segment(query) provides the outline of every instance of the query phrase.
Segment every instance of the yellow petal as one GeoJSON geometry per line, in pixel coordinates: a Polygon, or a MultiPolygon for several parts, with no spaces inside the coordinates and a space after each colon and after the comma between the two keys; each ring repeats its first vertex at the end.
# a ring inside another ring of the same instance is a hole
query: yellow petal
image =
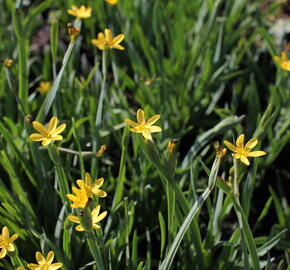
{"type": "Polygon", "coordinates": [[[51,264],[49,270],[56,270],[62,267],[63,264],[59,262],[51,264]]]}
{"type": "Polygon", "coordinates": [[[47,256],[46,260],[48,264],[51,264],[53,262],[54,256],[54,252],[52,251],[50,251],[47,256]]]}
{"type": "Polygon", "coordinates": [[[52,141],[52,139],[48,139],[44,138],[43,142],[42,140],[42,145],[45,146],[49,145],[52,141]]]}
{"type": "Polygon", "coordinates": [[[57,140],[58,141],[63,140],[63,136],[59,135],[55,135],[57,136],[53,136],[52,139],[53,140],[57,140]]]}
{"type": "Polygon", "coordinates": [[[240,159],[241,157],[241,155],[239,154],[232,154],[232,156],[236,159],[240,159]]]}
{"type": "Polygon", "coordinates": [[[19,236],[18,234],[16,234],[12,235],[12,237],[8,240],[11,242],[15,241],[19,236]]]}
{"type": "Polygon", "coordinates": [[[48,133],[46,128],[39,122],[35,121],[32,122],[34,128],[44,136],[46,137],[48,133]]]}
{"type": "Polygon", "coordinates": [[[98,189],[101,185],[102,187],[102,185],[104,182],[104,178],[98,178],[100,179],[96,179],[94,183],[94,184],[98,189]]]}
{"type": "Polygon", "coordinates": [[[161,132],[162,130],[160,127],[156,126],[150,126],[149,129],[150,127],[150,132],[153,133],[157,132],[161,132]]]}
{"type": "Polygon", "coordinates": [[[133,127],[135,127],[139,124],[129,119],[125,119],[124,122],[129,125],[133,127]]]}
{"type": "Polygon", "coordinates": [[[98,216],[95,218],[93,218],[93,222],[94,224],[100,221],[106,217],[107,213],[107,211],[102,212],[99,216],[98,216]]]}
{"type": "Polygon", "coordinates": [[[31,269],[35,269],[39,267],[39,265],[37,264],[31,264],[33,263],[27,265],[27,267],[31,269]]]}
{"type": "Polygon", "coordinates": [[[30,135],[29,138],[33,141],[41,141],[45,138],[42,134],[38,133],[34,133],[30,135]]]}
{"type": "Polygon", "coordinates": [[[76,228],[76,230],[81,232],[85,231],[83,227],[81,225],[77,225],[79,226],[76,226],[75,230],[76,228]]]}
{"type": "Polygon", "coordinates": [[[98,205],[93,209],[92,214],[92,216],[93,218],[98,216],[100,209],[100,205],[98,205]]]}
{"type": "Polygon", "coordinates": [[[8,239],[9,237],[9,231],[7,227],[8,226],[4,226],[2,230],[2,236],[4,239],[8,239]]]}
{"type": "Polygon", "coordinates": [[[245,146],[245,148],[247,148],[251,149],[255,147],[257,145],[258,141],[256,138],[253,138],[249,140],[245,146]]]}
{"type": "Polygon", "coordinates": [[[158,120],[160,117],[160,115],[155,115],[149,119],[146,123],[146,125],[151,125],[155,123],[157,120],[158,122],[158,120]]]}
{"type": "Polygon", "coordinates": [[[78,223],[79,225],[80,221],[79,218],[76,216],[68,216],[68,219],[73,222],[76,223],[78,223]]]}
{"type": "Polygon", "coordinates": [[[287,61],[280,63],[280,67],[285,70],[290,71],[290,61],[287,61]]]}
{"type": "Polygon", "coordinates": [[[35,257],[36,255],[36,260],[38,263],[39,264],[44,264],[45,260],[45,259],[41,253],[37,251],[35,257]]]}
{"type": "Polygon", "coordinates": [[[225,140],[224,143],[231,151],[236,152],[237,151],[237,147],[233,145],[233,144],[228,141],[225,140]]]}
{"type": "Polygon", "coordinates": [[[97,189],[99,188],[93,187],[95,188],[92,188],[91,192],[99,197],[103,198],[107,196],[107,193],[104,191],[97,189]]]}
{"type": "Polygon", "coordinates": [[[66,129],[66,124],[64,123],[62,124],[58,127],[52,132],[51,132],[53,136],[58,134],[64,131],[65,127],[66,129]]]}
{"type": "Polygon", "coordinates": [[[242,163],[243,163],[248,166],[250,165],[250,163],[247,157],[243,156],[241,156],[241,159],[240,159],[242,163]]]}
{"type": "Polygon", "coordinates": [[[252,157],[257,157],[262,156],[268,154],[266,152],[262,151],[254,151],[247,154],[249,155],[247,156],[252,157]]]}
{"type": "Polygon", "coordinates": [[[145,139],[147,139],[151,141],[152,140],[152,136],[151,136],[150,132],[146,131],[143,131],[141,132],[145,139]]]}
{"type": "Polygon", "coordinates": [[[85,175],[85,184],[88,186],[92,185],[91,184],[91,178],[90,174],[86,172],[85,175]]]}
{"type": "Polygon", "coordinates": [[[144,111],[142,109],[138,109],[137,112],[137,118],[138,124],[144,124],[145,122],[144,111]]]}
{"type": "Polygon", "coordinates": [[[125,50],[125,47],[122,46],[118,44],[117,45],[113,45],[112,49],[113,48],[120,50],[125,50]]]}
{"type": "Polygon", "coordinates": [[[112,41],[112,34],[111,30],[106,28],[104,32],[105,33],[105,37],[109,43],[110,42],[112,41]]]}
{"type": "Polygon", "coordinates": [[[120,41],[121,43],[125,36],[124,34],[120,34],[118,35],[114,38],[113,39],[112,43],[116,45],[120,43],[120,41]]]}
{"type": "Polygon", "coordinates": [[[236,147],[240,149],[244,148],[244,134],[241,134],[236,141],[236,147]]]}
{"type": "Polygon", "coordinates": [[[15,250],[15,248],[13,244],[11,242],[8,246],[8,249],[6,249],[10,252],[16,251],[15,250]]]}
{"type": "Polygon", "coordinates": [[[50,133],[54,132],[55,128],[56,129],[58,119],[57,121],[57,117],[53,116],[55,117],[52,117],[49,123],[48,129],[48,133],[50,133]]]}
{"type": "Polygon", "coordinates": [[[0,259],[4,258],[6,256],[7,252],[5,248],[2,248],[0,254],[0,259]]]}

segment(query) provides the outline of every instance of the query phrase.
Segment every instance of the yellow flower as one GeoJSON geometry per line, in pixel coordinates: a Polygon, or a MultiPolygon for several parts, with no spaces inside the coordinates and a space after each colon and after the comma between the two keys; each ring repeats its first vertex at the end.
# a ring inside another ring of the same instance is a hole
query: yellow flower
{"type": "Polygon", "coordinates": [[[23,267],[19,267],[15,270],[25,270],[25,268],[23,267]]]}
{"type": "Polygon", "coordinates": [[[46,259],[40,252],[37,251],[35,257],[36,255],[36,260],[38,264],[29,264],[26,266],[30,269],[41,270],[54,270],[58,269],[62,267],[62,263],[58,262],[56,263],[52,263],[54,258],[54,252],[52,251],[49,252],[46,259]]]}
{"type": "Polygon", "coordinates": [[[67,194],[68,199],[72,201],[74,203],[70,206],[73,208],[85,208],[88,201],[88,198],[86,190],[82,188],[83,189],[79,189],[75,187],[72,187],[72,190],[75,195],[71,194],[67,194]]]}
{"type": "Polygon", "coordinates": [[[66,127],[65,123],[57,127],[57,123],[58,121],[56,116],[52,117],[49,123],[48,128],[45,128],[40,122],[34,121],[33,122],[33,127],[40,133],[34,133],[30,135],[30,139],[33,141],[42,141],[42,145],[45,146],[49,145],[54,140],[61,140],[64,138],[60,135],[61,131],[62,133],[66,127]]]}
{"type": "Polygon", "coordinates": [[[1,248],[0,255],[0,259],[4,258],[8,252],[12,252],[15,251],[15,248],[13,244],[13,240],[14,241],[20,236],[17,234],[15,234],[10,237],[9,236],[9,231],[7,227],[5,225],[2,230],[2,234],[0,236],[0,250],[1,248]]]}
{"type": "Polygon", "coordinates": [[[257,157],[262,156],[266,154],[266,152],[262,151],[255,151],[251,152],[251,148],[252,149],[257,145],[258,141],[256,138],[253,138],[249,140],[245,146],[244,145],[244,134],[241,134],[236,141],[236,146],[227,141],[224,141],[224,144],[232,151],[236,153],[232,154],[232,156],[236,159],[240,159],[246,166],[250,165],[250,163],[247,157],[257,157]]]}
{"type": "Polygon", "coordinates": [[[176,139],[172,139],[174,140],[169,141],[167,147],[168,151],[171,153],[173,153],[177,143],[178,143],[178,140],[176,139]]]}
{"type": "Polygon", "coordinates": [[[130,130],[135,133],[142,133],[145,139],[152,140],[151,132],[152,133],[159,132],[163,130],[160,127],[156,126],[152,126],[160,117],[160,115],[155,115],[152,117],[146,122],[145,121],[144,112],[142,109],[138,109],[137,114],[137,119],[138,123],[134,122],[134,121],[127,119],[124,120],[127,124],[133,127],[130,130]]]}
{"type": "Polygon", "coordinates": [[[42,95],[48,92],[51,88],[51,84],[52,83],[48,82],[41,81],[39,87],[38,86],[37,91],[41,93],[42,95]]]}
{"type": "Polygon", "coordinates": [[[67,13],[78,18],[79,19],[87,18],[91,17],[92,9],[91,7],[86,8],[86,6],[82,5],[80,6],[82,7],[78,8],[74,5],[72,5],[71,9],[67,10],[67,13]]]}
{"type": "Polygon", "coordinates": [[[113,5],[117,4],[118,0],[105,0],[106,2],[112,5],[113,5]]]}
{"type": "Polygon", "coordinates": [[[99,189],[99,187],[103,184],[104,180],[104,178],[95,179],[95,181],[96,182],[92,183],[90,174],[86,172],[85,177],[85,181],[81,179],[80,179],[76,181],[78,186],[81,188],[79,189],[84,189],[86,192],[88,197],[93,197],[93,194],[97,195],[97,196],[102,198],[107,196],[107,194],[106,192],[99,189]]]}
{"type": "Polygon", "coordinates": [[[281,57],[277,56],[274,57],[275,61],[277,61],[280,67],[283,69],[287,71],[290,71],[290,60],[288,60],[288,58],[285,52],[281,52],[281,57]]]}
{"type": "Polygon", "coordinates": [[[111,30],[107,29],[105,29],[104,33],[102,32],[98,33],[98,35],[97,39],[94,39],[91,41],[93,45],[95,45],[98,49],[102,50],[111,49],[116,48],[114,49],[124,50],[125,48],[119,44],[124,38],[125,36],[124,34],[120,34],[113,38],[111,30]]]}
{"type": "MultiPolygon", "coordinates": [[[[96,224],[99,222],[103,219],[104,219],[107,214],[107,211],[102,212],[99,216],[100,209],[100,205],[98,205],[93,209],[92,214],[92,228],[94,229],[98,229],[102,228],[98,225],[96,224]]],[[[79,217],[75,216],[68,216],[68,219],[73,222],[76,223],[80,224],[80,220],[79,217]]],[[[76,228],[77,231],[85,231],[85,229],[81,226],[83,225],[78,225],[76,228]]]]}
{"type": "Polygon", "coordinates": [[[12,59],[6,58],[8,59],[3,60],[3,65],[7,68],[11,67],[13,65],[14,61],[12,59]]]}

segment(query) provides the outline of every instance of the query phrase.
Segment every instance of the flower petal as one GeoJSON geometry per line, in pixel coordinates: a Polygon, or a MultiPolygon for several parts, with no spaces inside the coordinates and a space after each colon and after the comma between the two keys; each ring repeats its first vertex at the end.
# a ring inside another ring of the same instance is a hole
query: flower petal
{"type": "Polygon", "coordinates": [[[158,120],[160,117],[160,115],[155,115],[149,119],[146,123],[146,125],[151,125],[155,123],[157,120],[158,122],[158,120]]]}
{"type": "Polygon", "coordinates": [[[94,186],[98,187],[99,189],[100,185],[101,187],[104,182],[104,178],[98,178],[100,179],[95,179],[94,186]]]}
{"type": "Polygon", "coordinates": [[[228,148],[232,151],[235,152],[237,151],[237,147],[233,145],[233,144],[226,140],[225,139],[224,143],[227,147],[228,148]]]}
{"type": "Polygon", "coordinates": [[[10,252],[11,252],[15,251],[15,247],[11,242],[8,246],[7,250],[10,252]]]}
{"type": "Polygon", "coordinates": [[[151,141],[152,140],[152,136],[151,136],[150,132],[146,131],[143,131],[141,132],[145,139],[147,139],[151,141]]]}
{"type": "Polygon", "coordinates": [[[47,256],[46,261],[49,265],[50,264],[53,262],[54,256],[54,252],[53,251],[49,251],[48,255],[47,256]]]}
{"type": "Polygon", "coordinates": [[[93,219],[98,216],[98,215],[100,211],[100,205],[97,205],[92,211],[92,217],[93,219]]]}
{"type": "Polygon", "coordinates": [[[86,172],[85,175],[85,184],[88,186],[92,185],[91,184],[91,178],[90,174],[86,172]]]}
{"type": "Polygon", "coordinates": [[[9,240],[11,242],[15,241],[19,236],[18,234],[14,234],[14,236],[13,234],[9,240]]]}
{"type": "Polygon", "coordinates": [[[105,39],[109,42],[113,41],[112,40],[112,34],[111,30],[106,28],[104,32],[105,34],[105,39]]]}
{"type": "Polygon", "coordinates": [[[281,61],[287,61],[288,59],[288,57],[286,53],[285,52],[281,52],[281,61]]]}
{"type": "Polygon", "coordinates": [[[52,141],[52,139],[50,139],[44,138],[42,142],[42,145],[45,146],[49,145],[52,141]]]}
{"type": "Polygon", "coordinates": [[[96,187],[93,187],[91,190],[91,192],[99,197],[103,198],[107,196],[107,193],[104,191],[100,190],[96,187]]]}
{"type": "Polygon", "coordinates": [[[107,211],[102,212],[99,216],[98,216],[94,218],[93,217],[93,222],[94,224],[100,221],[106,217],[107,213],[107,211]]]}
{"type": "Polygon", "coordinates": [[[34,128],[39,132],[45,137],[47,136],[48,132],[46,128],[39,122],[35,121],[32,122],[34,128]]]}
{"type": "Polygon", "coordinates": [[[37,264],[30,263],[32,264],[28,264],[27,267],[31,269],[35,269],[39,267],[39,265],[37,264]]]}
{"type": "Polygon", "coordinates": [[[58,141],[63,140],[63,136],[59,135],[55,135],[57,136],[53,136],[52,139],[53,140],[57,140],[58,141]]]}
{"type": "Polygon", "coordinates": [[[119,50],[125,50],[125,47],[118,44],[116,45],[114,45],[111,47],[119,50]]]}
{"type": "Polygon", "coordinates": [[[41,253],[37,251],[35,257],[36,255],[36,260],[38,263],[39,264],[44,264],[45,260],[45,259],[41,253]]]}
{"type": "Polygon", "coordinates": [[[129,119],[125,119],[124,122],[129,125],[133,127],[135,127],[139,124],[129,119]]]}
{"type": "Polygon", "coordinates": [[[241,156],[241,159],[240,159],[242,163],[243,163],[248,166],[250,165],[250,163],[247,157],[243,156],[241,156]]]}
{"type": "Polygon", "coordinates": [[[62,124],[58,127],[52,132],[51,131],[52,136],[54,136],[62,132],[63,132],[66,127],[66,124],[64,123],[62,124]]]}
{"type": "Polygon", "coordinates": [[[153,133],[157,132],[161,132],[163,130],[158,126],[150,126],[149,129],[150,127],[150,132],[153,133]]]}
{"type": "Polygon", "coordinates": [[[75,230],[76,228],[76,230],[81,232],[85,231],[83,227],[81,225],[77,225],[79,226],[76,226],[75,230]]]}
{"type": "Polygon", "coordinates": [[[57,123],[58,121],[56,116],[53,116],[50,121],[49,124],[48,129],[48,133],[50,133],[54,132],[57,126],[57,123]]]}
{"type": "Polygon", "coordinates": [[[242,134],[237,138],[236,142],[236,146],[239,150],[240,149],[244,148],[244,134],[242,134]]]}
{"type": "Polygon", "coordinates": [[[49,270],[56,270],[62,267],[63,264],[59,262],[55,263],[54,263],[49,266],[49,270]]]}
{"type": "Polygon", "coordinates": [[[241,157],[241,155],[239,154],[232,154],[232,156],[236,159],[240,159],[241,157]]]}
{"type": "Polygon", "coordinates": [[[4,226],[2,230],[2,236],[4,240],[5,240],[9,238],[9,231],[7,227],[8,226],[4,226]]]}
{"type": "Polygon", "coordinates": [[[0,259],[4,258],[6,256],[7,252],[5,248],[2,248],[0,254],[0,259]]]}
{"type": "Polygon", "coordinates": [[[117,35],[117,36],[113,38],[112,43],[115,45],[119,44],[124,38],[126,36],[124,34],[121,34],[117,35]]]}
{"type": "Polygon", "coordinates": [[[144,124],[145,122],[144,111],[142,109],[138,109],[137,112],[137,118],[138,124],[144,124]]]}
{"type": "Polygon", "coordinates": [[[257,157],[262,156],[268,154],[266,152],[262,151],[254,151],[247,154],[249,155],[247,156],[252,157],[257,157]]]}
{"type": "Polygon", "coordinates": [[[255,147],[257,145],[258,141],[256,138],[253,138],[249,140],[245,146],[245,148],[247,148],[251,149],[255,147]]]}
{"type": "Polygon", "coordinates": [[[29,138],[33,141],[41,141],[45,138],[42,134],[38,133],[34,133],[30,135],[29,138]]]}
{"type": "Polygon", "coordinates": [[[68,216],[67,218],[71,221],[75,223],[81,224],[80,223],[79,217],[75,216],[68,216]]]}

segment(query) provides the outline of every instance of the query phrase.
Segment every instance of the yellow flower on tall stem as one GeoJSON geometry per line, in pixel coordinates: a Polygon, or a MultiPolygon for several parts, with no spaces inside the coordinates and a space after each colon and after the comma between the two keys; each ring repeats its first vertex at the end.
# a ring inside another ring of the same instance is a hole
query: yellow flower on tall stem
{"type": "Polygon", "coordinates": [[[37,121],[33,121],[33,127],[40,133],[34,133],[30,135],[30,139],[33,141],[42,141],[42,146],[46,146],[53,142],[51,141],[57,140],[61,140],[64,138],[60,135],[61,131],[62,133],[66,127],[65,123],[57,127],[57,124],[58,120],[56,116],[52,117],[49,123],[48,128],[44,127],[41,123],[37,121]]]}
{"type": "MultiPolygon", "coordinates": [[[[100,210],[100,205],[98,205],[93,209],[92,214],[92,229],[99,229],[101,228],[97,223],[104,219],[107,214],[107,211],[102,212],[99,216],[100,210]]],[[[79,231],[86,231],[80,223],[80,218],[76,216],[68,216],[68,219],[73,222],[81,225],[76,226],[76,230],[79,231]]]]}
{"type": "Polygon", "coordinates": [[[15,234],[10,237],[9,236],[9,230],[5,225],[2,230],[2,234],[0,236],[0,250],[1,248],[0,255],[0,259],[4,258],[8,252],[12,252],[15,251],[15,246],[14,248],[13,242],[20,236],[17,234],[15,234]]]}
{"type": "Polygon", "coordinates": [[[135,133],[141,133],[145,139],[152,140],[152,138],[151,133],[160,132],[163,130],[161,128],[157,126],[153,126],[153,125],[160,117],[160,115],[155,115],[152,117],[147,121],[145,121],[144,112],[142,109],[138,109],[137,114],[137,123],[129,119],[125,119],[124,121],[129,125],[133,127],[134,128],[130,128],[130,132],[131,131],[135,133]]]}
{"type": "Polygon", "coordinates": [[[52,264],[54,257],[54,252],[52,251],[49,252],[46,258],[39,252],[37,250],[35,257],[36,255],[36,260],[38,264],[29,264],[26,266],[30,269],[39,270],[56,270],[62,267],[63,264],[61,262],[53,263],[52,264]]]}
{"type": "Polygon", "coordinates": [[[112,35],[112,33],[110,29],[105,29],[104,33],[102,32],[98,33],[97,39],[94,39],[91,41],[94,46],[101,50],[112,49],[116,49],[123,50],[126,49],[122,46],[120,44],[124,38],[125,36],[124,34],[120,34],[113,38],[112,35]]]}
{"type": "Polygon", "coordinates": [[[267,154],[266,152],[262,151],[255,151],[251,152],[252,149],[257,145],[258,141],[256,138],[253,138],[248,141],[244,147],[244,134],[241,134],[236,141],[236,146],[229,142],[225,140],[224,143],[231,151],[235,152],[235,153],[231,155],[236,159],[240,159],[242,163],[243,163],[248,166],[250,165],[250,163],[248,159],[248,157],[258,157],[267,154]]]}
{"type": "Polygon", "coordinates": [[[72,192],[76,195],[71,194],[67,194],[68,199],[72,201],[74,203],[70,206],[73,208],[85,208],[87,204],[88,200],[88,198],[86,190],[84,188],[80,189],[76,188],[77,187],[72,187],[72,192]]]}
{"type": "Polygon", "coordinates": [[[92,9],[91,7],[85,8],[87,7],[83,5],[79,6],[81,7],[79,8],[74,5],[72,5],[71,9],[67,10],[67,13],[78,18],[78,19],[82,19],[91,17],[92,9]]]}
{"type": "Polygon", "coordinates": [[[118,0],[105,0],[106,2],[112,5],[114,5],[118,3],[118,0]]]}
{"type": "Polygon", "coordinates": [[[281,52],[281,57],[277,56],[274,57],[275,61],[278,62],[279,66],[283,69],[287,71],[290,71],[290,60],[288,60],[288,57],[286,53],[285,52],[281,52]]]}
{"type": "Polygon", "coordinates": [[[50,91],[51,87],[51,83],[49,82],[41,81],[38,88],[37,87],[37,91],[41,93],[42,95],[50,91]]]}
{"type": "Polygon", "coordinates": [[[99,187],[101,187],[104,181],[104,178],[95,179],[94,183],[93,181],[92,183],[91,177],[89,173],[85,173],[85,180],[79,179],[76,181],[78,186],[81,188],[79,189],[84,189],[86,192],[88,197],[93,197],[93,194],[97,195],[97,196],[102,198],[107,196],[107,193],[104,191],[99,189],[99,187]]]}

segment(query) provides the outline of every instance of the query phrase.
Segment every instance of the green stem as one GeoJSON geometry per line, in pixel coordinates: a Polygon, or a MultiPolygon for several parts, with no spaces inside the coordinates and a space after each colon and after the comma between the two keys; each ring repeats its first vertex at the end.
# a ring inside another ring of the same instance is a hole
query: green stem
{"type": "Polygon", "coordinates": [[[97,240],[96,236],[93,230],[88,231],[90,232],[86,232],[86,239],[90,250],[92,255],[94,258],[97,265],[97,269],[99,270],[103,270],[105,269],[103,261],[101,254],[100,249],[97,243],[98,243],[97,240]]]}

